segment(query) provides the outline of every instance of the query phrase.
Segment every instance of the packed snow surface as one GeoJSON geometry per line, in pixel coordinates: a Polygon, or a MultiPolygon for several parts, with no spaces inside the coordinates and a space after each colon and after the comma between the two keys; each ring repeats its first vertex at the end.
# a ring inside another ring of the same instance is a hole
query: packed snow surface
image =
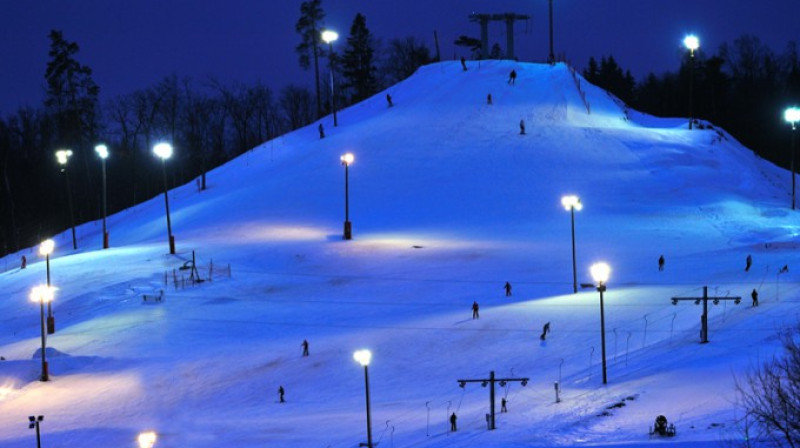
{"type": "Polygon", "coordinates": [[[201,192],[194,181],[169,191],[177,253],[169,256],[163,196],[108,217],[111,248],[103,251],[100,221],[78,226],[78,250],[73,252],[69,230],[55,237],[56,249],[50,260],[56,333],[46,338],[50,381],[41,382],[40,306],[28,298],[31,288],[46,281],[46,264],[34,247],[4,258],[0,278],[0,411],[0,447],[30,447],[35,437],[27,416],[41,415],[42,444],[48,447],[133,447],[140,431],[156,431],[156,447],[278,447],[351,448],[367,442],[365,372],[368,376],[372,440],[381,447],[476,447],[625,446],[713,447],[742,440],[734,381],[781,350],[776,332],[797,322],[799,290],[795,260],[800,219],[791,209],[791,174],[761,159],[710,122],[688,131],[687,119],[661,119],[636,112],[563,66],[484,60],[463,71],[459,62],[433,63],[387,91],[338,113],[338,128],[325,116],[326,138],[319,139],[318,122],[261,145],[208,174],[208,189],[201,192]],[[608,384],[602,384],[600,301],[588,268],[602,260],[612,268],[603,299],[608,384]],[[671,297],[701,297],[705,285],[710,296],[744,300],[709,301],[709,343],[700,344],[700,307],[691,300],[672,305],[671,297]],[[578,293],[573,293],[571,214],[560,205],[565,194],[579,195],[584,208],[574,213],[578,293]],[[488,379],[493,371],[496,378],[530,379],[495,384],[496,430],[487,430],[491,387],[457,381],[488,379]],[[352,240],[344,242],[345,172],[339,157],[349,151],[356,156],[348,171],[352,240]],[[677,427],[675,438],[651,438],[647,433],[660,413],[677,427]],[[203,283],[192,285],[184,267],[194,251],[203,283]],[[367,348],[373,355],[367,371],[352,358],[355,350],[367,348]],[[448,432],[450,414],[457,413],[457,432],[448,432]],[[760,307],[751,307],[751,290],[760,293],[760,307]],[[544,342],[538,337],[547,321],[552,328],[544,342]],[[301,357],[303,340],[309,340],[310,357],[301,357]],[[472,319],[472,302],[480,303],[479,319],[472,319]],[[512,68],[519,74],[513,86],[506,81],[512,68]],[[508,400],[508,413],[499,413],[501,398],[508,400]],[[506,298],[503,285],[509,281],[514,295],[506,298]],[[278,402],[278,387],[284,387],[286,403],[278,402]],[[18,269],[21,255],[28,257],[27,269],[18,269]],[[555,381],[561,383],[560,402],[556,402],[555,381]],[[666,267],[659,272],[657,260],[663,253],[666,267]],[[744,271],[748,253],[754,264],[744,271]]]}

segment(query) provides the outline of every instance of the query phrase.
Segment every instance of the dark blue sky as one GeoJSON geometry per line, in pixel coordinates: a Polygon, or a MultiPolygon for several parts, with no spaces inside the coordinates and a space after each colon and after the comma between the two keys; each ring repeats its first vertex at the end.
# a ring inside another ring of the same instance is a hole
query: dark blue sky
{"type": "MultiPolygon", "coordinates": [[[[80,45],[79,61],[91,67],[104,99],[147,87],[171,73],[201,81],[213,76],[225,82],[251,83],[258,80],[276,90],[290,83],[312,86],[312,73],[300,70],[294,49],[299,39],[293,28],[299,16],[299,0],[0,0],[0,114],[8,113],[23,105],[40,104],[49,43],[47,36],[50,29],[61,29],[67,39],[80,45]]],[[[555,53],[564,53],[576,68],[582,69],[590,56],[612,55],[639,80],[650,71],[674,70],[679,63],[682,37],[691,31],[701,38],[701,50],[715,52],[719,45],[747,33],[757,36],[774,51],[782,52],[789,40],[800,41],[800,0],[609,0],[554,0],[555,53]]],[[[355,13],[362,12],[372,33],[382,41],[413,35],[433,47],[433,32],[437,29],[443,59],[465,52],[452,44],[460,33],[478,37],[479,26],[467,20],[470,12],[487,13],[513,12],[532,16],[528,22],[516,22],[516,53],[521,60],[544,60],[548,53],[547,0],[323,0],[327,26],[338,31],[341,37],[336,47],[341,49],[355,13]]],[[[505,47],[505,27],[498,21],[490,27],[490,40],[505,47]]]]}

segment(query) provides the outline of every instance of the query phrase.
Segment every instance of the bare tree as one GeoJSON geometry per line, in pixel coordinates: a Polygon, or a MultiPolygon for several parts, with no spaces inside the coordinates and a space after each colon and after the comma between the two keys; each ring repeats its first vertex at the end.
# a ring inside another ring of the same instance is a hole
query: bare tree
{"type": "Polygon", "coordinates": [[[765,441],[777,447],[800,447],[800,341],[800,324],[791,329],[781,332],[780,336],[784,351],[781,355],[777,355],[770,360],[755,368],[743,379],[736,379],[736,388],[739,400],[738,404],[744,412],[745,431],[752,438],[765,441]]]}
{"type": "Polygon", "coordinates": [[[279,104],[287,125],[290,130],[295,130],[308,124],[313,120],[311,110],[311,94],[306,88],[290,85],[283,88],[280,93],[279,104]]]}

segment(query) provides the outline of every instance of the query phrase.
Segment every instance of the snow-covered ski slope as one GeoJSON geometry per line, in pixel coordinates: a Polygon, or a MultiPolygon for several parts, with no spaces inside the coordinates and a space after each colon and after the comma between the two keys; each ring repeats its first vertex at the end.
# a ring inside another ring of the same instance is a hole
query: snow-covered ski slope
{"type": "Polygon", "coordinates": [[[157,447],[355,447],[366,440],[364,370],[351,356],[359,348],[373,351],[369,372],[373,440],[381,447],[714,446],[743,438],[736,425],[734,378],[779,350],[776,331],[795,322],[800,311],[796,249],[800,219],[790,209],[790,173],[762,160],[719,128],[687,130],[687,119],[660,119],[629,110],[603,91],[572,75],[566,66],[494,61],[470,64],[465,73],[456,61],[425,66],[409,79],[338,114],[338,128],[325,116],[326,139],[318,139],[317,123],[264,144],[208,174],[209,189],[200,193],[193,182],[170,191],[171,219],[179,254],[169,256],[162,196],[108,218],[112,248],[103,251],[99,221],[77,227],[79,251],[72,251],[69,231],[57,236],[51,266],[57,332],[47,339],[51,382],[40,382],[40,307],[27,298],[32,286],[45,282],[45,263],[32,249],[4,258],[0,280],[0,422],[0,447],[31,447],[36,434],[26,426],[28,415],[42,415],[43,447],[133,447],[140,431],[157,431],[157,447]],[[604,298],[608,384],[602,385],[599,294],[590,288],[573,295],[570,213],[559,204],[563,194],[578,194],[585,208],[575,214],[578,282],[590,282],[589,265],[602,259],[613,268],[604,298]],[[456,380],[487,378],[492,370],[499,377],[531,378],[525,388],[515,381],[497,389],[497,403],[507,397],[509,413],[497,414],[497,429],[488,432],[489,390],[474,382],[461,389],[456,380]],[[742,303],[709,304],[709,344],[698,344],[701,307],[689,302],[671,305],[671,296],[699,297],[705,285],[713,296],[743,296],[742,303]],[[172,274],[195,250],[201,275],[230,265],[232,275],[176,290],[172,274]],[[342,241],[345,171],[338,158],[347,151],[356,155],[348,174],[353,241],[342,241]],[[648,430],[659,413],[676,424],[676,438],[651,441],[648,430]],[[142,296],[164,289],[164,303],[142,303],[142,296]],[[448,415],[458,414],[458,432],[448,433],[448,415]],[[750,308],[750,291],[760,291],[760,307],[750,308]],[[555,403],[554,381],[562,382],[561,403],[555,403]],[[471,302],[480,303],[480,319],[471,319],[471,302]],[[552,331],[543,343],[538,336],[547,321],[552,331]],[[303,339],[309,340],[311,356],[301,357],[303,339]],[[30,260],[25,271],[16,268],[22,254],[30,260]],[[519,74],[514,86],[506,83],[511,68],[519,74]],[[278,386],[285,388],[287,403],[278,403],[278,386]],[[513,284],[513,297],[504,297],[504,282],[513,284]],[[660,254],[667,260],[663,273],[656,268],[660,254]],[[744,272],[746,255],[753,256],[753,268],[744,272]]]}

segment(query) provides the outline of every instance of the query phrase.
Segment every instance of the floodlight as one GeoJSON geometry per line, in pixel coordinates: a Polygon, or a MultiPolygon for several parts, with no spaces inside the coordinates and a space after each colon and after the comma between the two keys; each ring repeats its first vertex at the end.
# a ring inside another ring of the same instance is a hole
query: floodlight
{"type": "Polygon", "coordinates": [[[101,144],[96,146],[95,145],[95,150],[101,159],[105,159],[107,158],[109,154],[108,149],[106,145],[101,144]]]}
{"type": "Polygon", "coordinates": [[[561,202],[563,207],[568,211],[572,209],[580,211],[582,208],[582,204],[579,197],[574,195],[569,195],[567,196],[563,196],[561,202]]]}
{"type": "Polygon", "coordinates": [[[683,39],[684,46],[688,49],[693,53],[698,47],[699,49],[699,39],[694,35],[688,35],[683,39]]]}
{"type": "Polygon", "coordinates": [[[66,165],[69,159],[73,153],[71,150],[67,149],[61,149],[63,150],[59,150],[55,153],[58,163],[62,165],[66,165]]]}
{"type": "Polygon", "coordinates": [[[171,157],[173,153],[173,147],[168,143],[159,143],[154,146],[153,151],[155,154],[163,160],[165,160],[171,157]]]}
{"type": "Polygon", "coordinates": [[[338,40],[338,33],[334,31],[330,30],[326,30],[321,33],[321,37],[324,42],[329,44],[334,41],[338,40]]]}
{"type": "Polygon", "coordinates": [[[784,119],[791,124],[794,129],[796,123],[800,121],[800,108],[796,107],[790,107],[785,110],[784,115],[784,119]]]}
{"type": "Polygon", "coordinates": [[[593,278],[600,286],[606,283],[610,275],[611,269],[607,263],[601,262],[600,263],[596,263],[591,266],[590,271],[593,278]]]}
{"type": "Polygon", "coordinates": [[[354,352],[353,358],[363,366],[368,366],[371,360],[371,351],[364,349],[354,352]]]}
{"type": "Polygon", "coordinates": [[[44,256],[48,256],[49,255],[53,252],[54,248],[54,241],[51,239],[47,239],[40,244],[39,249],[39,254],[44,256]]]}

